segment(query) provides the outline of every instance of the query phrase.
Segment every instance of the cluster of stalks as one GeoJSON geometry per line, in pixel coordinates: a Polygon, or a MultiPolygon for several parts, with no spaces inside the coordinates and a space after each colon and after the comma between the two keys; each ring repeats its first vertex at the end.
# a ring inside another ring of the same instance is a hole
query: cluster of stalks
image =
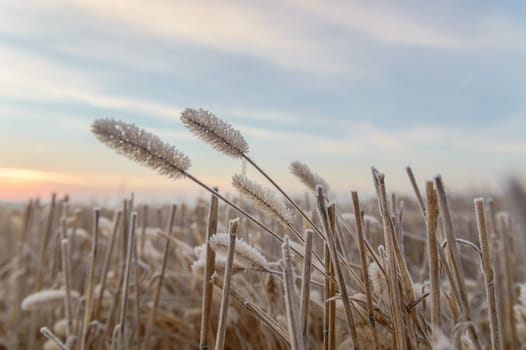
{"type": "Polygon", "coordinates": [[[521,266],[525,245],[520,231],[525,219],[526,197],[518,183],[514,183],[511,196],[466,200],[467,195],[450,197],[440,176],[426,182],[422,193],[410,167],[406,169],[416,200],[389,195],[384,174],[372,167],[372,184],[377,198],[364,201],[352,190],[347,203],[337,203],[330,198],[327,182],[301,162],[291,162],[290,172],[307,187],[308,195],[303,201],[292,198],[268,173],[249,156],[249,148],[241,133],[208,111],[186,109],[180,119],[193,133],[226,155],[245,161],[270,184],[264,187],[243,175],[233,175],[233,184],[241,196],[233,198],[204,183],[190,172],[190,158],[140,127],[111,119],[98,119],[91,128],[100,141],[125,156],[174,179],[189,180],[211,193],[208,199],[198,199],[195,204],[178,203],[164,208],[135,203],[133,196],[123,200],[121,208],[94,208],[73,204],[68,196],[53,196],[48,204],[33,199],[22,208],[0,207],[0,348],[19,349],[273,349],[519,349],[526,346],[526,284],[521,266]]]}

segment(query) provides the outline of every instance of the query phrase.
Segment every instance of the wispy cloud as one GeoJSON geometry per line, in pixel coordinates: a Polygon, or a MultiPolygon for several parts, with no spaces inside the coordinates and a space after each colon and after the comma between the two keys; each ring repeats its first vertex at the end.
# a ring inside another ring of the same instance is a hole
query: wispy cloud
{"type": "Polygon", "coordinates": [[[0,67],[0,93],[3,98],[13,98],[28,101],[76,102],[85,105],[108,109],[148,114],[154,117],[173,120],[178,117],[182,109],[176,106],[162,103],[152,100],[120,96],[103,92],[103,82],[98,81],[91,77],[88,72],[78,71],[48,59],[24,53],[13,49],[0,47],[0,55],[3,63],[0,67]]]}
{"type": "Polygon", "coordinates": [[[526,142],[520,141],[498,140],[485,140],[470,138],[467,139],[459,140],[455,142],[457,146],[471,150],[478,153],[489,154],[497,154],[520,155],[526,155],[526,142]]]}
{"type": "Polygon", "coordinates": [[[438,48],[454,48],[464,44],[463,38],[448,32],[442,28],[436,28],[420,19],[397,10],[369,2],[341,1],[333,1],[329,7],[327,3],[308,0],[291,0],[295,5],[327,21],[341,26],[349,30],[365,34],[376,40],[389,44],[399,44],[438,48]]]}
{"type": "Polygon", "coordinates": [[[51,2],[56,11],[66,11],[75,8],[109,22],[114,26],[125,26],[130,30],[167,40],[175,40],[204,46],[222,51],[243,54],[266,59],[278,65],[295,69],[333,71],[341,68],[325,51],[323,44],[309,39],[309,35],[303,29],[294,27],[273,9],[253,3],[223,2],[219,3],[198,1],[178,2],[163,1],[159,2],[131,2],[119,0],[110,2],[97,0],[93,1],[76,1],[66,6],[62,4],[51,2]],[[298,57],[309,57],[309,60],[298,60],[298,57]]]}
{"type": "MultiPolygon", "coordinates": [[[[246,136],[274,146],[272,147],[282,148],[284,153],[291,155],[322,154],[328,155],[341,154],[356,155],[371,152],[400,153],[418,145],[443,142],[447,133],[437,128],[415,128],[396,131],[392,130],[386,130],[368,123],[363,122],[341,121],[337,124],[341,131],[339,136],[329,136],[319,133],[290,131],[285,131],[277,128],[254,127],[241,123],[233,123],[246,136]]],[[[320,121],[315,121],[313,125],[317,126],[320,121]]]]}

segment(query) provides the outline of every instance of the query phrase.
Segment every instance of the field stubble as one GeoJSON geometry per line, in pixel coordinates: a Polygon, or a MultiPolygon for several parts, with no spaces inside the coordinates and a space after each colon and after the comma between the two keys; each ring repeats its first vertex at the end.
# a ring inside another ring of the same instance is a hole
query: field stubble
{"type": "Polygon", "coordinates": [[[354,191],[346,204],[332,201],[327,182],[301,162],[291,162],[290,171],[305,185],[309,195],[295,200],[248,156],[248,144],[237,130],[207,111],[186,109],[181,118],[186,127],[225,155],[245,160],[269,181],[271,189],[237,174],[232,181],[240,196],[229,196],[203,183],[189,172],[190,158],[137,126],[109,119],[95,120],[92,129],[100,141],[129,158],[174,179],[185,178],[210,191],[210,196],[191,205],[185,203],[156,207],[134,202],[133,196],[124,200],[120,208],[95,208],[75,204],[67,197],[52,196],[49,202],[32,199],[21,209],[0,206],[0,348],[21,349],[208,349],[348,349],[519,349],[526,346],[526,278],[524,270],[526,213],[526,194],[517,181],[510,181],[506,194],[474,199],[467,193],[447,194],[440,175],[425,183],[421,191],[410,168],[406,169],[415,194],[412,199],[389,194],[384,175],[372,168],[372,182],[378,197],[362,202],[354,191]]]}

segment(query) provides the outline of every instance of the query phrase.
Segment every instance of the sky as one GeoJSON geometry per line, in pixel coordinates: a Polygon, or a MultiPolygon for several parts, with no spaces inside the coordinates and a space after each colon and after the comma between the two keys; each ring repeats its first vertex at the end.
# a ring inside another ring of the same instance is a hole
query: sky
{"type": "MultiPolygon", "coordinates": [[[[301,193],[304,189],[289,172],[289,163],[299,159],[327,180],[336,195],[347,196],[350,190],[373,192],[370,169],[373,165],[385,173],[388,189],[402,193],[411,193],[404,166],[411,165],[420,184],[440,173],[449,189],[457,191],[498,190],[508,175],[526,175],[526,3],[519,1],[319,1],[301,0],[269,1],[114,1],[92,0],[64,1],[0,1],[0,201],[19,201],[36,196],[47,197],[54,191],[81,201],[111,201],[133,192],[139,199],[165,202],[206,194],[188,180],[171,181],[106,149],[89,131],[94,118],[111,117],[137,124],[177,147],[192,159],[191,174],[225,192],[232,191],[231,176],[240,172],[243,164],[213,150],[185,130],[178,117],[185,107],[204,108],[230,123],[241,132],[249,144],[251,157],[291,193],[301,193]]],[[[247,176],[264,183],[254,170],[247,166],[247,176]]]]}

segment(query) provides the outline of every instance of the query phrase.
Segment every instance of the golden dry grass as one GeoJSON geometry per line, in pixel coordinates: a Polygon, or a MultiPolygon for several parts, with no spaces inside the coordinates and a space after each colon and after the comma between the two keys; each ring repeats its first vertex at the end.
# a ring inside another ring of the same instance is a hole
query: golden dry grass
{"type": "MultiPolygon", "coordinates": [[[[110,133],[102,140],[126,155],[171,177],[186,177],[212,192],[209,199],[198,198],[195,203],[156,207],[135,202],[133,196],[124,200],[120,208],[99,208],[77,205],[67,197],[53,196],[50,201],[31,200],[22,208],[0,206],[0,348],[13,349],[267,349],[483,349],[519,349],[526,346],[526,292],[524,228],[526,224],[526,196],[520,184],[511,181],[508,193],[476,200],[468,193],[447,194],[440,176],[426,183],[422,194],[410,169],[408,173],[415,191],[414,199],[391,196],[383,174],[374,169],[371,187],[376,189],[377,198],[362,202],[355,191],[346,203],[335,203],[318,183],[327,183],[303,164],[294,161],[292,171],[309,191],[303,200],[293,199],[247,156],[248,146],[235,155],[246,159],[269,180],[276,192],[242,177],[243,197],[223,197],[188,173],[189,161],[176,168],[169,161],[180,161],[185,155],[159,140],[152,145],[141,130],[123,123],[119,126],[133,131],[132,139],[120,133],[118,144],[110,133]]],[[[231,148],[216,143],[230,141],[206,134],[217,149],[231,148]]],[[[229,129],[224,135],[242,136],[229,129]]],[[[216,128],[231,126],[214,121],[216,128]]]]}

